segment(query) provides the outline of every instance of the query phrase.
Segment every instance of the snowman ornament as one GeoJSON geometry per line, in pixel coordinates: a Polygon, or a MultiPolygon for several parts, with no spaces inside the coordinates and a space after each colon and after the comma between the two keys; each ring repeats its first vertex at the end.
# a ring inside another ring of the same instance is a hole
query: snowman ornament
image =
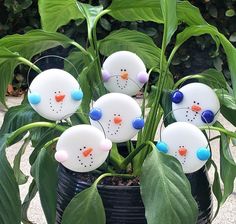
{"type": "Polygon", "coordinates": [[[158,150],[164,153],[166,153],[174,157],[179,160],[185,173],[191,173],[196,171],[200,169],[207,161],[210,157],[210,151],[208,147],[208,142],[205,136],[198,127],[190,123],[186,122],[175,122],[166,127],[161,134],[161,140],[156,145],[158,150]]]}
{"type": "Polygon", "coordinates": [[[127,141],[134,137],[138,132],[139,130],[143,128],[144,124],[144,119],[140,116],[142,115],[140,107],[136,101],[131,97],[121,93],[109,93],[104,95],[97,100],[94,104],[91,110],[89,115],[91,124],[96,127],[102,131],[104,131],[106,136],[113,142],[118,143],[127,141]]]}
{"type": "Polygon", "coordinates": [[[172,104],[172,108],[173,114],[177,122],[178,121],[185,121],[193,124],[197,126],[212,125],[216,121],[219,114],[220,104],[217,96],[213,90],[208,86],[204,84],[200,83],[192,83],[184,86],[178,90],[174,91],[171,95],[172,104]]]}
{"type": "Polygon", "coordinates": [[[112,147],[112,142],[108,139],[106,139],[103,132],[94,127],[90,125],[78,125],[72,127],[68,129],[60,136],[58,141],[56,147],[55,159],[59,162],[64,166],[69,169],[76,172],[88,172],[96,169],[102,165],[105,161],[108,156],[109,152],[112,147]]]}
{"type": "Polygon", "coordinates": [[[80,105],[83,94],[77,81],[74,77],[67,72],[63,70],[59,69],[49,69],[40,73],[32,82],[29,88],[28,99],[30,104],[37,113],[43,117],[47,119],[55,121],[65,119],[69,117],[74,113],[75,113],[79,106],[80,105]]]}
{"type": "Polygon", "coordinates": [[[102,76],[104,83],[105,88],[110,92],[117,92],[126,94],[132,96],[137,94],[138,92],[148,80],[149,76],[146,71],[146,68],[142,60],[135,54],[131,52],[127,51],[118,51],[109,56],[104,62],[102,68],[102,76]]]}

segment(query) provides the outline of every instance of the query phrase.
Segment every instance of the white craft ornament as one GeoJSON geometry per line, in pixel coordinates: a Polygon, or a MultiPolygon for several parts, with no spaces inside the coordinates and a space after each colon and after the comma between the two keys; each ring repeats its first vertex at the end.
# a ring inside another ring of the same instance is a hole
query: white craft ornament
{"type": "Polygon", "coordinates": [[[216,94],[210,87],[204,84],[200,83],[192,83],[184,86],[178,90],[172,93],[172,106],[173,114],[177,122],[178,121],[185,121],[193,124],[197,126],[212,125],[216,121],[219,114],[220,104],[216,94]]]}
{"type": "Polygon", "coordinates": [[[103,64],[102,69],[102,74],[105,87],[109,92],[117,92],[126,94],[131,96],[136,95],[143,86],[148,80],[149,77],[146,71],[146,68],[142,60],[135,54],[131,52],[127,51],[119,51],[114,53],[107,58],[103,64]]]}
{"type": "Polygon", "coordinates": [[[176,122],[171,124],[164,129],[161,134],[161,141],[157,143],[157,148],[161,151],[168,154],[173,156],[178,159],[182,166],[185,173],[191,173],[196,171],[200,169],[206,162],[210,156],[210,151],[208,147],[208,142],[205,136],[198,127],[190,123],[186,122],[176,122]]]}
{"type": "Polygon", "coordinates": [[[94,104],[90,112],[90,120],[91,124],[99,129],[104,131],[106,135],[111,141],[116,143],[123,142],[127,141],[134,137],[138,132],[144,125],[144,121],[141,115],[141,111],[140,107],[136,101],[131,97],[121,93],[109,93],[99,98],[94,104]]]}
{"type": "Polygon", "coordinates": [[[59,162],[64,166],[69,169],[76,172],[88,172],[96,169],[102,165],[105,161],[108,156],[110,150],[112,146],[112,142],[104,137],[104,133],[94,127],[90,125],[78,125],[72,127],[68,129],[60,136],[58,141],[56,147],[55,159],[59,162]]]}
{"type": "Polygon", "coordinates": [[[43,117],[47,119],[57,121],[55,120],[60,120],[65,119],[74,114],[80,105],[83,94],[77,81],[74,77],[67,72],[63,70],[59,69],[49,69],[42,72],[37,76],[33,80],[29,88],[28,99],[31,105],[35,111],[43,117]]]}

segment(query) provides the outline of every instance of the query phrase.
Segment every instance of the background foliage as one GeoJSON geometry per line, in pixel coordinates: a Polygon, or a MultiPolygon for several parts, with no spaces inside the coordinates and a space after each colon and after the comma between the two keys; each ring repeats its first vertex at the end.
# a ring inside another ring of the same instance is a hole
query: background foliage
{"type": "MultiPolygon", "coordinates": [[[[199,73],[210,67],[214,67],[218,70],[223,72],[228,81],[230,77],[225,56],[221,48],[216,54],[216,47],[214,42],[209,35],[189,39],[177,53],[172,63],[171,69],[176,79],[177,79],[188,74],[199,73]]],[[[38,0],[0,0],[0,38],[6,35],[17,33],[22,34],[32,29],[40,28],[40,21],[37,4],[38,0]]],[[[191,3],[199,8],[203,16],[207,22],[217,27],[231,42],[236,47],[236,0],[227,0],[223,1],[219,0],[192,0],[191,3]]],[[[145,33],[154,39],[154,41],[159,47],[160,45],[162,33],[162,25],[152,22],[144,22],[140,21],[136,22],[120,22],[109,16],[105,16],[99,22],[97,30],[99,39],[108,35],[112,30],[116,30],[122,28],[127,28],[131,30],[137,30],[145,33]]],[[[59,29],[60,32],[77,41],[85,46],[87,38],[86,23],[79,19],[78,19],[59,29]],[[79,25],[83,26],[79,29],[75,29],[79,25]]],[[[27,88],[25,76],[26,72],[26,68],[21,65],[15,72],[15,77],[13,81],[14,88],[27,88]]],[[[107,6],[112,0],[82,0],[81,2],[93,4],[95,5],[99,2],[105,6],[107,6]]],[[[63,56],[67,56],[68,52],[68,49],[60,48],[46,52],[49,53],[59,52],[63,56]]],[[[179,27],[180,30],[184,28],[179,27]]]]}

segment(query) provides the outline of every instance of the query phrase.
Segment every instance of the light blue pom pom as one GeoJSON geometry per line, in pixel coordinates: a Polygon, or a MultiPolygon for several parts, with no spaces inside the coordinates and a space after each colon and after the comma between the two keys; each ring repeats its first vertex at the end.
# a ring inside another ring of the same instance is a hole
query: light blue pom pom
{"type": "Polygon", "coordinates": [[[71,96],[73,100],[78,101],[82,99],[83,97],[83,92],[80,90],[74,90],[71,92],[71,96]]]}
{"type": "Polygon", "coordinates": [[[161,141],[157,143],[156,146],[158,150],[164,153],[167,153],[168,151],[168,145],[164,142],[161,141]]]}
{"type": "Polygon", "coordinates": [[[36,105],[40,103],[41,101],[41,96],[37,93],[31,93],[29,94],[28,95],[28,99],[31,104],[36,105]]]}

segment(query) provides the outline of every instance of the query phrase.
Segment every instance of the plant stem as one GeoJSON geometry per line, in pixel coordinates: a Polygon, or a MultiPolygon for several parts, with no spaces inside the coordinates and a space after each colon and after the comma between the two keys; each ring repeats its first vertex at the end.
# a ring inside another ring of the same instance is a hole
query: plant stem
{"type": "Polygon", "coordinates": [[[44,147],[46,150],[49,146],[58,141],[59,137],[57,137],[47,142],[44,146],[44,147]]]}
{"type": "Polygon", "coordinates": [[[80,44],[75,41],[71,42],[71,45],[75,46],[77,48],[85,55],[89,55],[91,58],[92,59],[93,59],[91,54],[83,48],[80,44]]]}
{"type": "Polygon", "coordinates": [[[230,137],[235,138],[236,138],[236,133],[234,132],[229,131],[223,128],[216,127],[212,126],[202,126],[204,127],[200,127],[200,129],[205,130],[213,130],[218,131],[225,134],[230,137]]]}
{"type": "Polygon", "coordinates": [[[133,175],[125,174],[116,174],[110,173],[107,173],[100,175],[95,181],[93,184],[93,186],[97,186],[98,184],[103,178],[108,177],[114,176],[117,177],[129,178],[133,178],[134,176],[133,175]]]}
{"type": "Polygon", "coordinates": [[[43,72],[34,64],[25,58],[23,57],[18,57],[17,59],[24,64],[27,65],[34,70],[39,73],[43,72]]]}
{"type": "Polygon", "coordinates": [[[31,123],[21,127],[12,133],[9,137],[7,143],[8,146],[10,146],[16,137],[21,134],[33,128],[42,127],[54,128],[58,130],[63,132],[64,130],[65,132],[66,128],[58,125],[58,124],[47,122],[34,122],[36,123],[31,123]]]}

